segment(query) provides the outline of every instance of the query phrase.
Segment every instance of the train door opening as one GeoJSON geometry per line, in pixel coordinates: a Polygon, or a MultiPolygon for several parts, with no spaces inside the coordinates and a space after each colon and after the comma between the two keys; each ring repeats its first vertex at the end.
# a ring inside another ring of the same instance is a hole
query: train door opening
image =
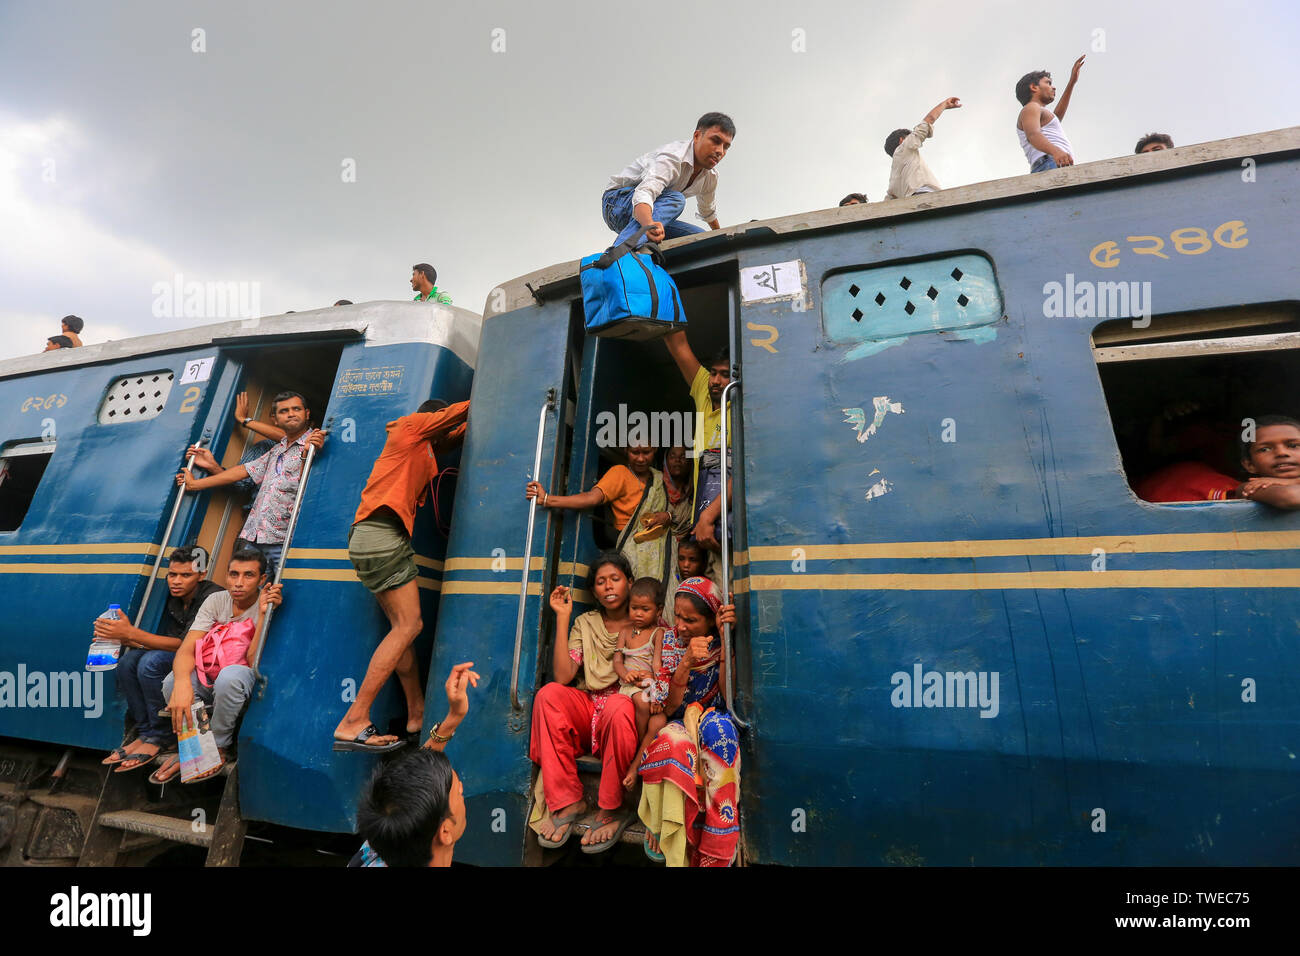
{"type": "MultiPolygon", "coordinates": [[[[562,406],[561,421],[567,424],[559,460],[567,463],[565,479],[552,487],[570,496],[588,491],[616,465],[628,466],[628,445],[651,445],[655,450],[652,467],[662,473],[665,454],[673,444],[692,449],[697,422],[689,386],[663,340],[633,341],[584,335],[582,301],[572,304],[571,327],[580,331],[570,339],[578,344],[570,358],[572,373],[565,382],[574,389],[573,402],[562,406]]],[[[677,277],[687,321],[687,341],[697,360],[705,367],[724,349],[730,348],[734,269],[717,268],[677,277]]],[[[578,602],[590,605],[593,597],[586,590],[586,572],[599,552],[615,549],[622,529],[609,504],[578,513],[573,522],[553,522],[556,537],[551,552],[554,583],[573,585],[578,602]]],[[[549,680],[549,648],[543,640],[538,682],[549,680]]],[[[733,447],[733,464],[741,461],[733,447]]],[[[669,548],[670,560],[675,560],[675,548],[669,548]]]]}
{"type": "MultiPolygon", "coordinates": [[[[242,346],[231,350],[230,357],[243,363],[240,391],[246,395],[246,413],[242,402],[232,407],[228,418],[217,429],[213,442],[214,448],[225,450],[216,457],[225,469],[254,459],[270,448],[273,440],[241,424],[243,417],[251,417],[257,422],[270,425],[273,421],[272,400],[277,394],[288,391],[303,394],[312,427],[322,427],[328,419],[328,404],[344,346],[341,341],[311,344],[242,346]]],[[[205,576],[220,582],[257,491],[256,486],[248,479],[234,485],[213,489],[196,542],[211,556],[205,576]]]]}

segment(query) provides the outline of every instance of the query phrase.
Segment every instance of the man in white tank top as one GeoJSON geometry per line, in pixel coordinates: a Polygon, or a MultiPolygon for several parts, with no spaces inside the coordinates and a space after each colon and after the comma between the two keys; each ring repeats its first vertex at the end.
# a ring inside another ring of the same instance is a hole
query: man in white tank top
{"type": "Polygon", "coordinates": [[[1069,81],[1054,112],[1046,107],[1055,100],[1055,90],[1048,71],[1037,71],[1027,74],[1019,80],[1016,86],[1016,96],[1022,107],[1017,122],[1018,137],[1033,173],[1041,172],[1074,164],[1073,149],[1061,126],[1085,57],[1081,55],[1074,63],[1069,81]]]}

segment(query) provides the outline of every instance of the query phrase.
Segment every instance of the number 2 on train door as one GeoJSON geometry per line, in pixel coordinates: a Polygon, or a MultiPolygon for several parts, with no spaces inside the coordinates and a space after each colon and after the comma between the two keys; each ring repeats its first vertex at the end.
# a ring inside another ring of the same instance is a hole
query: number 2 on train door
{"type": "Polygon", "coordinates": [[[200,387],[196,385],[192,385],[186,389],[183,400],[179,408],[179,413],[182,414],[192,413],[196,410],[201,393],[200,387]]]}

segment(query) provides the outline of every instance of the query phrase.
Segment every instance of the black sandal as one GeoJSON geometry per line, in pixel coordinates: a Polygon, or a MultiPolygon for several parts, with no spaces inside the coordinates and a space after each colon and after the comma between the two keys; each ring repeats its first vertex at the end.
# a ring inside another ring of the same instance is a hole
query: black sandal
{"type": "Polygon", "coordinates": [[[378,744],[372,745],[365,742],[379,733],[373,723],[368,725],[352,740],[333,738],[333,752],[354,752],[389,753],[406,745],[407,741],[402,739],[385,744],[378,744]]]}

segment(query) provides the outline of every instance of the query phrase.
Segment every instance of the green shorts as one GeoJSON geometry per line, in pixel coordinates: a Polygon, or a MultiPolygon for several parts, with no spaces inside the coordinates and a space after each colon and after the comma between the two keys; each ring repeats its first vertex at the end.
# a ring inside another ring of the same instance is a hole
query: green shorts
{"type": "Polygon", "coordinates": [[[418,572],[411,541],[399,518],[385,509],[351,526],[348,539],[348,555],[361,582],[374,594],[396,588],[416,579],[418,572]]]}

